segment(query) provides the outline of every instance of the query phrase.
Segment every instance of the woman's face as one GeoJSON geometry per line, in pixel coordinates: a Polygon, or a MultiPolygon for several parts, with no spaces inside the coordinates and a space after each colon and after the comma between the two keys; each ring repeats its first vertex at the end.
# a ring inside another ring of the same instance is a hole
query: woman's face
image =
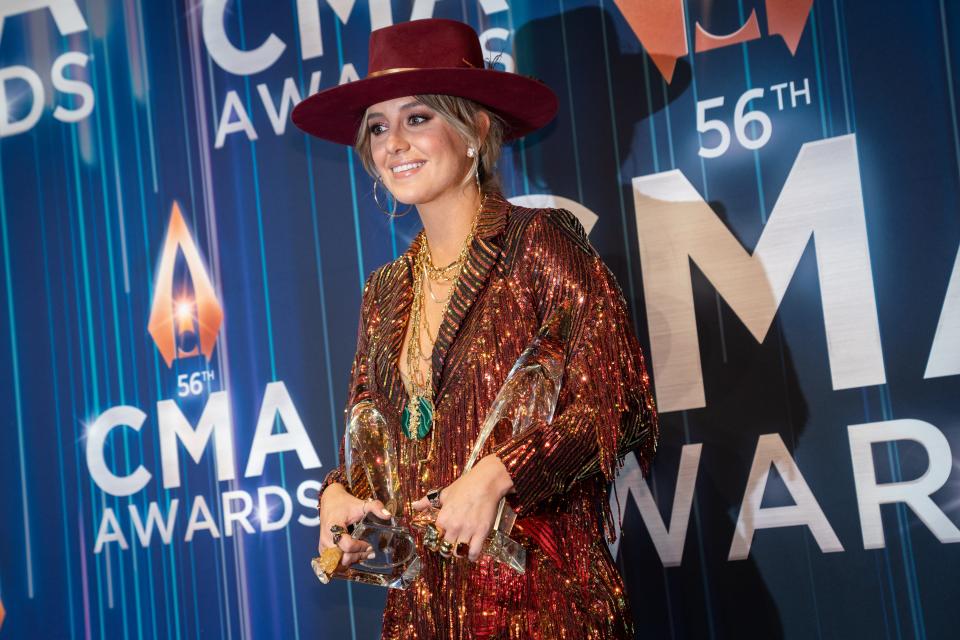
{"type": "Polygon", "coordinates": [[[463,180],[473,163],[467,155],[467,145],[453,128],[438,114],[412,97],[403,97],[374,104],[368,111],[366,125],[369,130],[371,155],[375,166],[385,185],[399,201],[409,204],[422,204],[435,201],[446,196],[458,194],[462,189],[463,180]]]}

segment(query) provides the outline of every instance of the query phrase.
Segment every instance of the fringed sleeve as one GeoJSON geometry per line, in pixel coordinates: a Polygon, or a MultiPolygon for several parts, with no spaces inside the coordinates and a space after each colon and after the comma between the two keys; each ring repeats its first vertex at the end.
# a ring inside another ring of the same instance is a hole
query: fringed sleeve
{"type": "MultiPolygon", "coordinates": [[[[352,407],[361,402],[371,399],[368,384],[369,352],[369,340],[376,322],[375,299],[372,289],[377,271],[368,277],[363,290],[357,339],[357,347],[351,370],[346,406],[344,410],[344,429],[348,420],[352,407]]],[[[340,438],[338,465],[327,474],[318,493],[318,504],[324,490],[333,483],[341,483],[349,492],[351,484],[346,475],[344,449],[344,440],[340,438]]],[[[361,478],[357,477],[352,485],[356,487],[361,478]]]]}
{"type": "Polygon", "coordinates": [[[623,296],[613,276],[590,244],[578,220],[566,210],[540,210],[531,215],[525,228],[518,233],[511,272],[515,280],[532,297],[540,319],[548,318],[557,304],[568,303],[573,313],[562,384],[555,417],[550,424],[540,424],[497,448],[496,452],[513,478],[515,494],[513,504],[520,515],[531,512],[546,499],[568,490],[576,481],[601,470],[608,481],[613,479],[623,454],[635,449],[638,460],[646,473],[658,440],[658,419],[642,352],[632,328],[623,296]]]}

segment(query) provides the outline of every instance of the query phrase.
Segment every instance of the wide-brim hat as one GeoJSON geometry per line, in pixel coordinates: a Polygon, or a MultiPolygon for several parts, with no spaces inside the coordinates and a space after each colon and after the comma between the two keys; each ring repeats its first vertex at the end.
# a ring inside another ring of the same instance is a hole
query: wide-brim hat
{"type": "Polygon", "coordinates": [[[543,126],[552,120],[558,108],[558,100],[553,91],[540,81],[514,73],[485,68],[481,46],[476,32],[467,24],[447,19],[421,19],[374,30],[370,35],[368,74],[365,78],[321,91],[301,101],[292,111],[292,120],[297,127],[317,137],[346,145],[354,144],[363,115],[368,107],[379,102],[412,95],[439,94],[468,98],[486,107],[502,118],[506,125],[504,140],[516,139],[543,126]]]}

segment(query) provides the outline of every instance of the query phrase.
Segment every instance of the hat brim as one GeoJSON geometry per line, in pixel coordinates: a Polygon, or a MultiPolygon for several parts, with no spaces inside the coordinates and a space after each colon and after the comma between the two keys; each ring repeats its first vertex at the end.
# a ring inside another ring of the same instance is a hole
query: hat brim
{"type": "Polygon", "coordinates": [[[557,113],[558,101],[553,91],[542,82],[513,73],[488,69],[450,68],[432,68],[397,71],[355,81],[321,91],[301,101],[292,111],[292,120],[297,127],[316,137],[347,145],[353,145],[363,116],[369,106],[384,101],[406,96],[430,94],[451,95],[470,99],[490,109],[506,122],[505,141],[519,138],[549,123],[557,113]]]}

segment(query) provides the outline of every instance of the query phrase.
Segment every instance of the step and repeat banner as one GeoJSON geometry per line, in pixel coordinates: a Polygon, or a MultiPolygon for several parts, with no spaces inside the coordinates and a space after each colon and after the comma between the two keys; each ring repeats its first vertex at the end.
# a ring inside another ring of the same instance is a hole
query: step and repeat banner
{"type": "Polygon", "coordinates": [[[610,497],[621,534],[611,548],[627,580],[638,631],[643,638],[950,638],[960,623],[960,264],[959,5],[948,0],[882,3],[850,0],[367,0],[3,0],[0,4],[0,416],[0,638],[376,638],[385,594],[374,587],[318,583],[309,566],[318,538],[315,492],[335,463],[362,284],[370,271],[399,255],[420,228],[415,215],[391,221],[374,205],[371,181],[350,149],[307,138],[290,124],[290,110],[304,95],[364,76],[370,29],[428,16],[459,19],[476,27],[491,66],[544,79],[560,95],[561,113],[549,127],[506,149],[500,168],[508,198],[573,210],[623,286],[654,382],[664,437],[650,478],[629,454],[610,497]]]}

